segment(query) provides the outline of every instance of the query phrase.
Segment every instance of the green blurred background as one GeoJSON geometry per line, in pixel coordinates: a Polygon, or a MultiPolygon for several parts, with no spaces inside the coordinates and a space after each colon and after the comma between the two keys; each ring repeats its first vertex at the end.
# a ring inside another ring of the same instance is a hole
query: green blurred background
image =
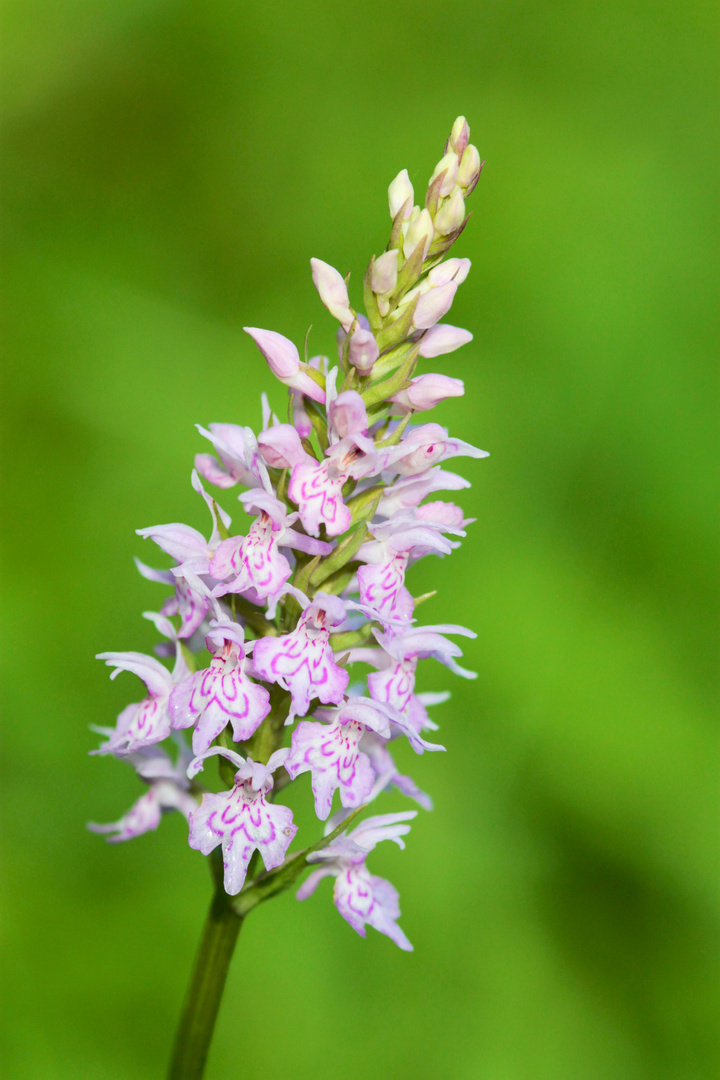
{"type": "MultiPolygon", "coordinates": [[[[139,687],[127,674],[111,685],[94,652],[151,648],[156,636],[139,612],[159,606],[162,590],[136,575],[132,555],[158,563],[133,529],[179,519],[205,529],[205,510],[188,485],[193,455],[204,448],[194,422],[259,423],[259,394],[272,380],[241,325],[271,327],[300,341],[311,321],[313,351],[332,351],[334,326],[314,294],[307,261],[313,254],[353,274],[355,298],[369,254],[383,250],[389,226],[385,188],[403,166],[422,189],[458,112],[466,114],[486,165],[457,253],[474,261],[451,320],[474,331],[474,344],[428,367],[465,378],[466,398],[439,411],[456,434],[491,451],[490,460],[457,463],[474,484],[462,501],[478,522],[453,560],[427,560],[413,574],[413,591],[440,590],[422,611],[424,621],[457,621],[478,629],[465,654],[480,679],[468,684],[427,663],[421,687],[453,690],[452,702],[435,711],[449,753],[401,760],[437,803],[417,818],[406,852],[378,850],[372,866],[398,885],[411,956],[372,931],[363,943],[335,913],[327,884],[303,906],[288,894],[255,912],[244,929],[219,1024],[208,1077],[498,1080],[704,1080],[716,1071],[715,734],[710,466],[715,328],[716,10],[708,3],[457,2],[271,3],[74,0],[6,0],[4,142],[7,377],[4,390],[6,566],[5,664],[2,1075],[13,1080],[149,1080],[162,1074],[210,889],[205,860],[187,848],[182,820],[168,816],[158,832],[114,849],[84,830],[86,819],[115,820],[142,790],[127,767],[86,755],[96,741],[87,724],[110,724],[139,687]]],[[[291,797],[303,823],[311,824],[309,786],[291,797]]],[[[406,806],[387,795],[384,811],[406,806]]]]}

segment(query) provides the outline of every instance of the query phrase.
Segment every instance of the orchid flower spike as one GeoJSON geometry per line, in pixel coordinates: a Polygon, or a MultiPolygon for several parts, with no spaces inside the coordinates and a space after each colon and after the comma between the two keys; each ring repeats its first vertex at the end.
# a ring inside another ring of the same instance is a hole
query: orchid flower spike
{"type": "MultiPolygon", "coordinates": [[[[112,823],[88,826],[115,844],[155,830],[164,814],[177,810],[187,822],[190,848],[208,857],[218,892],[212,908],[232,922],[274,894],[298,885],[298,899],[309,897],[323,877],[333,877],[334,901],[340,914],[363,938],[370,925],[406,951],[412,947],[399,922],[398,894],[390,883],[372,874],[366,862],[383,839],[403,848],[416,809],[361,818],[371,804],[382,812],[389,792],[429,811],[432,800],[406,771],[408,758],[444,751],[431,710],[449,695],[419,692],[415,685],[424,660],[433,659],[454,675],[472,680],[456,638],[474,639],[475,633],[453,623],[421,624],[422,602],[443,604],[418,588],[415,566],[420,560],[452,557],[473,521],[457,503],[471,483],[445,466],[453,458],[484,459],[487,454],[424,414],[465,392],[461,371],[429,372],[425,361],[450,355],[473,340],[471,332],[444,322],[469,272],[470,260],[451,251],[469,221],[465,205],[483,166],[465,117],[459,116],[437,152],[429,184],[417,195],[404,168],[387,188],[391,222],[384,250],[371,257],[352,301],[346,277],[322,259],[311,258],[312,279],[322,304],[335,322],[337,361],[300,352],[294,342],[275,330],[245,327],[275,379],[274,393],[262,396],[255,430],[239,416],[197,427],[206,451],[196,454],[191,485],[206,507],[204,529],[177,521],[138,529],[168,557],[160,568],[135,560],[141,576],[165,592],[145,615],[159,639],[150,652],[104,652],[97,654],[114,672],[136,675],[146,688],[119,713],[114,727],[95,727],[104,739],[94,753],[123,759],[133,767],[144,789],[129,810],[112,823]],[[315,831],[309,831],[297,853],[287,854],[298,829],[290,808],[280,803],[285,787],[297,783],[314,807],[315,831]]],[[[200,953],[196,977],[218,981],[219,966],[227,967],[226,942],[200,953]]],[[[192,1014],[186,1023],[193,1039],[215,1018],[192,1014]]],[[[237,400],[237,391],[227,386],[227,401],[237,400]]],[[[457,758],[456,738],[445,740],[457,758]]]]}

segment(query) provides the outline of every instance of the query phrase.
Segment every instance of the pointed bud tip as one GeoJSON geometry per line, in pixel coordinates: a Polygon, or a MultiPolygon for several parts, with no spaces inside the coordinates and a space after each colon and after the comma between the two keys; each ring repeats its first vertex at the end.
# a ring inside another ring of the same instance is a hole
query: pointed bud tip
{"type": "Polygon", "coordinates": [[[414,197],[414,190],[408,174],[407,169],[403,169],[390,184],[388,190],[389,209],[391,218],[394,219],[399,212],[403,209],[403,217],[406,221],[411,215],[414,197]]]}
{"type": "Polygon", "coordinates": [[[465,117],[461,115],[454,121],[450,136],[446,144],[446,151],[453,150],[461,159],[469,140],[470,130],[465,117]]]}

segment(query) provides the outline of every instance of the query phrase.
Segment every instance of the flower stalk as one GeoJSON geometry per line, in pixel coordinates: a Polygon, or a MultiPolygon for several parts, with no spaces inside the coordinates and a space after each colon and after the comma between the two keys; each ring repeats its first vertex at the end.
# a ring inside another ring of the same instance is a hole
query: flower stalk
{"type": "Polygon", "coordinates": [[[228,972],[244,917],[238,913],[221,882],[214,892],[180,1017],[166,1080],[201,1080],[203,1075],[228,972]]]}

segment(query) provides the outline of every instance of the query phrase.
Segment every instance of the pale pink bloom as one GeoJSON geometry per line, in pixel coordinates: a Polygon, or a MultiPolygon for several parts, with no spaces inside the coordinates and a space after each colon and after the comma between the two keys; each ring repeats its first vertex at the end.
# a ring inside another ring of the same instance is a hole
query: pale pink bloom
{"type": "MultiPolygon", "coordinates": [[[[416,509],[416,516],[419,521],[432,522],[435,527],[443,526],[443,531],[450,530],[462,530],[475,519],[465,519],[462,508],[452,503],[439,500],[430,503],[424,504],[416,509]]],[[[455,535],[465,535],[459,532],[455,535]]]]}
{"type": "Polygon", "coordinates": [[[404,576],[409,559],[420,550],[425,554],[431,551],[449,555],[455,545],[439,534],[443,531],[464,535],[460,529],[451,523],[437,522],[428,517],[420,524],[416,510],[398,511],[390,520],[370,525],[369,530],[376,539],[364,543],[358,551],[357,558],[368,565],[359,568],[357,575],[361,603],[373,608],[383,617],[393,618],[407,621],[411,619],[414,605],[412,597],[404,585],[404,576]]]}
{"type": "Polygon", "coordinates": [[[351,513],[343,502],[342,489],[349,476],[341,474],[330,476],[330,463],[326,461],[318,464],[302,464],[294,466],[288,490],[289,497],[298,506],[302,523],[306,531],[313,536],[318,537],[320,524],[324,524],[329,536],[337,536],[345,532],[351,522],[351,513]]]}
{"type": "MultiPolygon", "coordinates": [[[[382,614],[409,621],[412,617],[414,604],[412,596],[404,584],[405,573],[408,563],[409,553],[392,551],[384,545],[373,555],[377,561],[369,561],[367,565],[360,567],[357,572],[357,577],[361,601],[374,607],[382,614]]],[[[370,558],[371,548],[357,558],[370,558]]]]}
{"type": "MultiPolygon", "coordinates": [[[[144,538],[151,538],[163,550],[174,558],[181,568],[191,571],[196,575],[204,575],[208,573],[209,563],[220,540],[220,535],[216,513],[226,530],[231,525],[231,519],[205,491],[197,473],[194,469],[191,478],[193,487],[204,499],[212,516],[213,528],[210,538],[207,542],[199,531],[189,526],[178,523],[149,527],[135,531],[144,538]]],[[[181,572],[180,576],[188,576],[181,572]]]]}
{"type": "Polygon", "coordinates": [[[296,548],[313,555],[328,555],[332,550],[330,545],[297,532],[291,527],[298,518],[298,513],[288,515],[285,503],[261,489],[254,489],[243,494],[240,498],[248,512],[260,512],[246,536],[230,537],[219,544],[209,566],[210,574],[221,583],[212,590],[214,596],[252,591],[249,598],[254,602],[260,602],[278,594],[292,573],[289,562],[279,551],[280,546],[296,548]]]}
{"type": "MultiPolygon", "coordinates": [[[[347,530],[351,522],[351,514],[343,502],[342,489],[348,478],[358,479],[375,471],[377,454],[373,440],[358,430],[347,435],[327,448],[325,461],[318,463],[310,462],[296,465],[293,469],[288,490],[289,497],[297,505],[303,527],[311,536],[318,536],[320,524],[325,524],[328,536],[338,536],[347,530]]],[[[343,420],[347,422],[348,411],[343,408],[343,420]]],[[[347,397],[343,393],[337,400],[347,397]]],[[[352,391],[347,393],[359,397],[352,391]]]]}
{"type": "Polygon", "coordinates": [[[168,709],[169,697],[174,684],[186,677],[188,669],[180,647],[176,643],[176,661],[172,674],[154,657],[135,652],[103,652],[96,657],[115,669],[111,675],[112,680],[122,671],[129,671],[137,675],[146,685],[149,694],[140,702],[129,705],[119,714],[115,729],[101,729],[103,733],[108,735],[108,741],[91,753],[128,754],[161,741],[169,736],[171,729],[171,718],[168,709]]]}
{"type": "Polygon", "coordinates": [[[379,670],[368,675],[368,686],[371,695],[374,699],[392,706],[400,712],[407,708],[414,693],[417,657],[399,658],[376,650],[369,649],[367,653],[375,653],[379,670]]]}
{"type": "Polygon", "coordinates": [[[397,510],[417,507],[429,494],[444,490],[459,490],[470,487],[470,482],[456,474],[444,470],[437,466],[417,475],[400,478],[394,484],[387,488],[378,506],[377,515],[390,518],[397,510]]]}
{"type": "Polygon", "coordinates": [[[115,822],[106,824],[88,823],[88,827],[91,831],[102,834],[114,834],[107,837],[108,842],[119,842],[132,839],[148,831],[157,829],[163,812],[167,810],[180,810],[187,818],[198,805],[190,795],[181,791],[175,784],[168,781],[157,781],[151,785],[148,791],[142,795],[124,816],[115,822]]]}
{"type": "Polygon", "coordinates": [[[368,757],[358,750],[358,744],[365,733],[372,731],[389,736],[390,728],[387,716],[370,698],[350,698],[336,711],[322,710],[319,715],[329,715],[330,724],[302,721],[293,733],[291,753],[286,762],[286,768],[291,779],[310,770],[317,817],[324,821],[330,813],[334,791],[339,788],[342,806],[349,808],[360,806],[369,797],[373,787],[375,776],[368,757]]]}
{"type": "Polygon", "coordinates": [[[334,268],[328,264],[316,258],[311,258],[311,263],[313,282],[319,294],[321,300],[332,316],[338,320],[347,333],[355,319],[355,314],[350,306],[346,284],[341,274],[334,268]]]}
{"type": "Polygon", "coordinates": [[[428,742],[421,734],[425,727],[437,730],[437,726],[430,721],[422,701],[433,703],[446,700],[446,694],[412,695],[408,706],[403,713],[393,705],[373,697],[369,698],[355,696],[348,699],[338,712],[330,709],[317,709],[314,715],[318,720],[333,722],[340,718],[341,722],[351,719],[374,731],[383,738],[393,739],[405,736],[416,753],[444,751],[445,747],[439,744],[428,742]]]}
{"type": "Polygon", "coordinates": [[[361,396],[357,391],[349,390],[338,395],[330,405],[328,411],[332,432],[338,441],[348,436],[357,435],[367,432],[368,422],[366,407],[361,396]]]}
{"type": "MultiPolygon", "coordinates": [[[[192,477],[193,487],[203,498],[212,516],[213,528],[208,542],[197,530],[182,524],[163,525],[138,530],[139,535],[150,537],[180,565],[168,570],[153,569],[136,558],[137,568],[145,578],[174,586],[175,594],[166,600],[161,610],[163,616],[180,615],[181,626],[177,633],[178,638],[188,639],[195,633],[208,613],[211,603],[205,583],[202,578],[207,576],[212,555],[220,539],[218,519],[226,529],[231,523],[230,518],[205,491],[197,473],[193,470],[192,477]]],[[[264,465],[260,462],[259,467],[267,475],[264,465]]]]}
{"type": "Polygon", "coordinates": [[[239,766],[231,791],[203,795],[202,803],[190,816],[189,845],[207,856],[221,843],[224,866],[224,888],[229,895],[236,895],[242,889],[251,857],[256,849],[260,853],[267,871],[282,864],[289,846],[297,831],[289,808],[268,802],[265,797],[273,785],[272,772],[282,765],[289,752],[286,748],[273,754],[266,765],[244,759],[233,751],[215,746],[192,763],[189,771],[192,776],[202,764],[201,759],[217,752],[239,766]]]}
{"type": "Polygon", "coordinates": [[[418,733],[424,730],[438,730],[438,725],[431,720],[426,707],[446,702],[451,696],[449,692],[424,692],[419,694],[414,694],[406,711],[409,725],[418,733]]]}
{"type": "Polygon", "coordinates": [[[390,787],[396,787],[403,795],[414,800],[422,807],[427,810],[431,810],[433,806],[431,798],[419,788],[415,782],[409,777],[400,773],[388,749],[388,740],[384,739],[372,732],[366,732],[363,736],[360,743],[360,749],[370,760],[376,779],[376,783],[381,783],[383,789],[390,787]]]}
{"type": "Polygon", "coordinates": [[[187,818],[197,807],[197,802],[189,793],[190,784],[185,773],[190,758],[181,744],[178,762],[174,765],[166,752],[160,746],[153,746],[135,753],[125,754],[122,758],[134,766],[139,776],[149,784],[149,789],[118,822],[107,824],[88,823],[88,828],[94,832],[107,835],[108,842],[119,842],[128,840],[158,827],[163,811],[178,810],[187,818]]]}
{"type": "Polygon", "coordinates": [[[193,750],[196,755],[203,753],[230,722],[235,741],[245,741],[252,735],[270,710],[269,690],[250,680],[245,671],[246,665],[242,627],[238,624],[225,624],[214,622],[207,639],[208,649],[215,654],[209,667],[188,676],[173,689],[169,701],[169,709],[175,730],[196,725],[192,740],[193,750]]]}
{"type": "Polygon", "coordinates": [[[398,445],[378,451],[379,467],[384,471],[396,472],[406,476],[414,476],[425,471],[428,467],[455,456],[468,456],[476,458],[488,457],[488,453],[458,439],[450,438],[446,429],[435,423],[429,423],[416,427],[409,428],[404,437],[398,445]]]}
{"type": "Polygon", "coordinates": [[[211,605],[208,598],[194,589],[190,583],[184,577],[175,575],[175,596],[168,599],[160,610],[162,614],[168,616],[179,615],[181,622],[181,626],[178,632],[178,638],[189,639],[199,628],[210,610],[211,605]]]}
{"type": "Polygon", "coordinates": [[[365,926],[369,925],[387,936],[403,951],[413,951],[413,946],[397,922],[401,914],[398,892],[390,882],[369,872],[364,864],[353,863],[342,867],[335,879],[334,899],[338,912],[360,936],[365,937],[365,926]]]}
{"type": "Polygon", "coordinates": [[[150,580],[174,586],[174,594],[166,599],[161,609],[161,615],[168,617],[179,615],[182,624],[176,634],[179,639],[189,639],[201,625],[211,607],[211,601],[205,592],[198,592],[182,575],[177,575],[171,570],[163,570],[153,569],[135,558],[136,566],[143,577],[150,580]]]}
{"type": "Polygon", "coordinates": [[[259,450],[266,464],[271,467],[281,469],[290,468],[294,465],[306,460],[310,457],[300,443],[301,436],[296,427],[289,424],[279,424],[261,433],[258,439],[259,450]]]}
{"type": "Polygon", "coordinates": [[[459,666],[455,658],[462,655],[461,649],[441,635],[450,633],[475,638],[475,634],[463,627],[447,624],[424,627],[395,627],[384,633],[373,631],[381,648],[358,648],[350,651],[349,662],[362,661],[377,669],[368,676],[368,684],[372,698],[397,710],[401,713],[406,713],[414,694],[416,668],[419,659],[431,657],[442,663],[455,673],[466,678],[476,678],[477,674],[459,666]]]}
{"type": "Polygon", "coordinates": [[[411,380],[408,387],[396,394],[390,399],[401,407],[402,411],[425,411],[433,408],[442,401],[450,397],[458,397],[464,395],[464,384],[461,380],[438,374],[428,373],[416,377],[411,380]]]}
{"type": "Polygon", "coordinates": [[[423,333],[420,341],[419,356],[426,358],[432,358],[452,352],[473,340],[473,336],[469,331],[443,323],[438,323],[423,333]]]}
{"type": "Polygon", "coordinates": [[[242,328],[251,336],[265,358],[273,374],[285,385],[292,388],[321,403],[325,403],[325,391],[311,375],[309,366],[301,362],[297,348],[289,339],[274,331],[250,327],[242,328]]]}
{"type": "Polygon", "coordinates": [[[195,425],[202,436],[210,440],[218,456],[219,460],[209,454],[200,454],[195,456],[195,467],[204,479],[218,487],[228,488],[240,483],[249,487],[267,483],[267,474],[257,459],[258,453],[258,443],[251,428],[225,423],[211,423],[208,430],[199,425],[195,425]]]}
{"type": "Polygon", "coordinates": [[[211,574],[220,582],[213,590],[213,596],[222,596],[228,593],[243,593],[253,588],[257,601],[262,601],[278,592],[291,575],[292,569],[288,560],[278,549],[278,539],[273,530],[272,520],[264,511],[251,526],[247,537],[232,537],[220,543],[210,564],[211,574]]]}
{"type": "Polygon", "coordinates": [[[382,648],[392,656],[418,659],[434,658],[456,674],[473,680],[478,674],[467,670],[458,665],[455,658],[463,655],[460,647],[442,635],[448,634],[463,636],[474,640],[478,635],[467,628],[453,624],[437,624],[423,627],[412,626],[395,629],[383,633],[378,630],[375,635],[382,648]]]}
{"type": "Polygon", "coordinates": [[[365,865],[367,856],[381,840],[391,840],[404,849],[403,837],[411,827],[405,823],[416,816],[416,810],[403,813],[383,815],[370,818],[348,834],[342,834],[322,850],[310,854],[307,861],[320,863],[318,869],[313,871],[297,892],[298,899],[304,900],[314,892],[320,880],[327,876],[335,876],[334,899],[338,911],[358,934],[365,936],[365,926],[369,925],[389,937],[403,950],[412,951],[412,946],[397,923],[400,913],[397,892],[388,881],[370,874],[365,865]]]}
{"type": "Polygon", "coordinates": [[[345,620],[345,605],[338,598],[317,592],[312,604],[306,607],[295,629],[290,633],[276,637],[264,637],[255,642],[253,656],[253,668],[263,680],[279,684],[291,693],[292,699],[288,721],[307,714],[311,700],[317,697],[325,704],[338,704],[342,701],[349,678],[348,671],[336,665],[329,641],[330,632],[345,620]]]}

